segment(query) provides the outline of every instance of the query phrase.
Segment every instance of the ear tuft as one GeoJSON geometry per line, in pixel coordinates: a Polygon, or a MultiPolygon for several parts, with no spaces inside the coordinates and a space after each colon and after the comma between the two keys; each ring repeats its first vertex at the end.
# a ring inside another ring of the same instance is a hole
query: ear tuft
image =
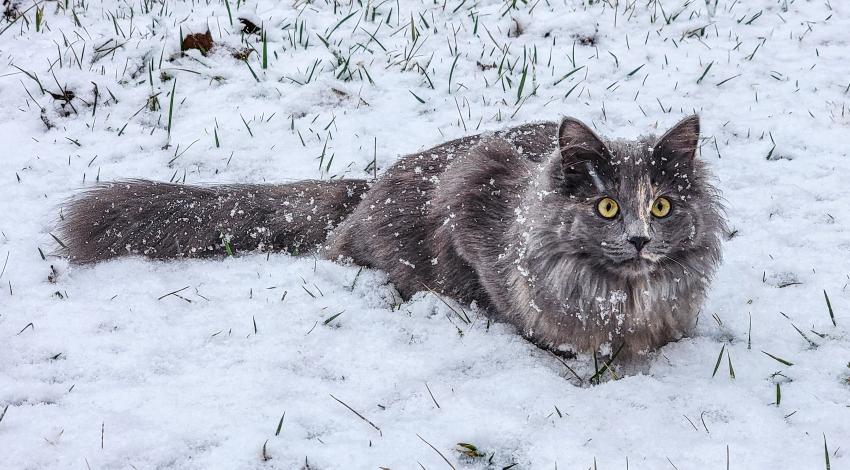
{"type": "Polygon", "coordinates": [[[654,147],[654,151],[655,155],[661,156],[674,159],[683,159],[691,160],[695,157],[699,142],[700,128],[700,123],[698,115],[691,115],[678,123],[665,133],[657,142],[654,147]]]}

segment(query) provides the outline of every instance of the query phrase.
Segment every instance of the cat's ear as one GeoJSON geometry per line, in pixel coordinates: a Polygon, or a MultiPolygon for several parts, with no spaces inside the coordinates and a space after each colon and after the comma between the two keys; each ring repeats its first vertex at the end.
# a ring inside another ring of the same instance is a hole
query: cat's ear
{"type": "Polygon", "coordinates": [[[660,137],[655,145],[653,151],[654,155],[675,161],[679,161],[683,160],[690,161],[694,159],[698,146],[700,130],[700,124],[698,115],[692,115],[682,120],[660,137]]]}
{"type": "Polygon", "coordinates": [[[605,157],[606,151],[604,143],[589,127],[577,119],[566,117],[560,123],[558,134],[559,149],[563,162],[566,167],[581,171],[587,165],[576,165],[588,162],[597,167],[600,160],[605,157]]]}

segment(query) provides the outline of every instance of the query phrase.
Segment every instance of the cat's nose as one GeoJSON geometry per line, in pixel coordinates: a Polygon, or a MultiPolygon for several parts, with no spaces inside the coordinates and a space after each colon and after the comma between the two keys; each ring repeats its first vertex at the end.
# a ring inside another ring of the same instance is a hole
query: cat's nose
{"type": "Polygon", "coordinates": [[[637,251],[640,252],[642,249],[650,240],[648,237],[642,236],[633,236],[628,239],[628,242],[634,245],[637,251]]]}

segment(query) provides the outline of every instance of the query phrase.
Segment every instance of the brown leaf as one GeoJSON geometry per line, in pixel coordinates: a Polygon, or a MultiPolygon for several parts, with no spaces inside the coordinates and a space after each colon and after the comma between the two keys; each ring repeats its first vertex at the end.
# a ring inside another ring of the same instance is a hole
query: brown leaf
{"type": "Polygon", "coordinates": [[[199,50],[204,56],[214,47],[214,42],[210,30],[205,33],[201,33],[191,34],[185,37],[184,38],[181,47],[182,52],[192,49],[199,50]]]}

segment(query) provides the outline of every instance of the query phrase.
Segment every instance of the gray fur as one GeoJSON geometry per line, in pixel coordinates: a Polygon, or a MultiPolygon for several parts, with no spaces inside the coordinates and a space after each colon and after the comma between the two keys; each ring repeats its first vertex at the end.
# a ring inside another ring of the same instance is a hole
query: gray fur
{"type": "Polygon", "coordinates": [[[93,190],[73,202],[63,227],[73,261],[91,262],[130,252],[155,257],[196,256],[223,252],[222,234],[229,236],[235,249],[290,249],[295,244],[308,248],[321,243],[321,255],[384,270],[405,298],[427,288],[466,302],[475,301],[496,319],[515,325],[534,344],[561,353],[622,351],[627,357],[643,354],[682,337],[694,325],[705,291],[720,259],[720,235],[725,228],[718,199],[704,164],[695,157],[700,121],[692,115],[659,139],[647,137],[636,141],[604,141],[578,120],[528,124],[486,136],[469,136],[400,159],[369,189],[363,181],[307,182],[277,186],[233,186],[208,188],[140,182],[118,183],[93,190]],[[603,219],[595,210],[601,197],[613,197],[621,206],[615,219],[603,219]],[[648,210],[658,195],[666,195],[674,204],[669,216],[655,219],[648,210]],[[628,240],[634,236],[649,239],[640,250],[628,240]],[[291,209],[291,222],[283,216],[291,209]]]}
{"type": "Polygon", "coordinates": [[[205,257],[239,251],[268,250],[296,253],[309,251],[326,239],[328,231],[353,210],[369,186],[363,180],[351,180],[331,182],[305,181],[287,185],[224,185],[204,187],[138,180],[130,180],[99,185],[72,200],[66,208],[61,228],[71,261],[79,263],[96,262],[122,255],[142,255],[152,258],[205,257]]]}

